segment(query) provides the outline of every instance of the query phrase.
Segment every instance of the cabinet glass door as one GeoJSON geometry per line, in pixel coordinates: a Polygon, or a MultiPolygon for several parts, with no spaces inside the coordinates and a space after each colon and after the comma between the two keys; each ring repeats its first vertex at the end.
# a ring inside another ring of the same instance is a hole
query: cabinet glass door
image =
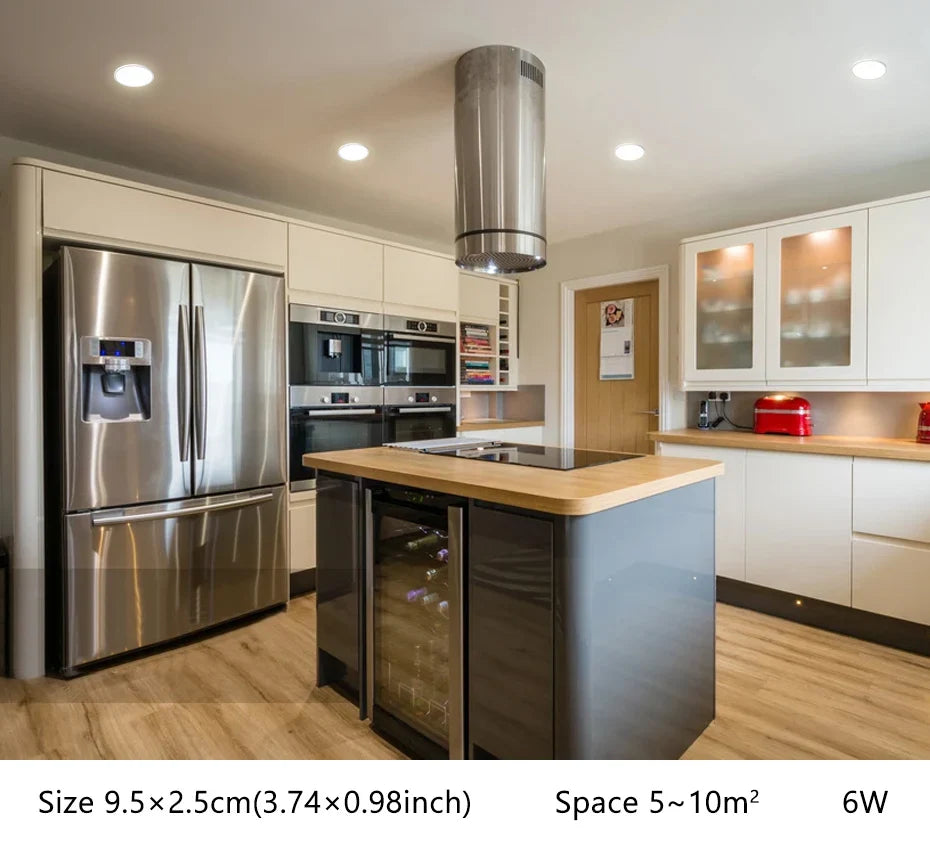
{"type": "Polygon", "coordinates": [[[462,757],[461,564],[461,508],[446,507],[430,495],[412,491],[374,491],[371,519],[370,681],[373,724],[422,755],[462,757]]]}
{"type": "Polygon", "coordinates": [[[806,380],[865,378],[864,309],[866,212],[831,217],[774,228],[770,232],[770,260],[772,272],[770,280],[769,311],[774,319],[770,333],[769,360],[769,378],[794,378],[806,380]]]}
{"type": "Polygon", "coordinates": [[[764,234],[758,231],[687,244],[684,249],[686,353],[685,379],[689,381],[764,381],[763,332],[764,285],[762,279],[765,251],[764,234]]]}

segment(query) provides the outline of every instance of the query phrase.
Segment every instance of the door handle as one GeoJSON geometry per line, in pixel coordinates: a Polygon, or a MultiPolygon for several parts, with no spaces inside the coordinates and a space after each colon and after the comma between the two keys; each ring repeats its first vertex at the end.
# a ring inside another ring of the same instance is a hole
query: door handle
{"type": "Polygon", "coordinates": [[[464,705],[465,684],[464,679],[464,557],[463,534],[463,508],[449,506],[447,515],[448,521],[448,559],[449,625],[449,759],[465,759],[464,705]]]}
{"type": "Polygon", "coordinates": [[[365,489],[365,523],[364,558],[365,638],[364,647],[359,648],[360,654],[364,654],[364,668],[365,693],[364,700],[360,700],[360,719],[373,719],[374,701],[374,667],[375,663],[374,654],[374,516],[372,502],[372,492],[370,488],[365,489]]]}
{"type": "Polygon", "coordinates": [[[152,511],[128,514],[124,513],[92,515],[91,522],[94,527],[128,524],[137,522],[175,518],[207,513],[259,504],[272,499],[274,494],[270,492],[265,492],[251,497],[226,500],[206,505],[188,507],[165,511],[152,511]]]}
{"type": "Polygon", "coordinates": [[[374,415],[378,413],[377,408],[365,408],[363,409],[332,409],[307,412],[306,417],[309,418],[332,417],[342,417],[359,416],[374,415]]]}
{"type": "Polygon", "coordinates": [[[396,411],[397,414],[408,414],[431,413],[441,413],[450,412],[454,409],[450,406],[438,407],[431,407],[426,406],[418,408],[398,408],[396,411]]]}
{"type": "Polygon", "coordinates": [[[439,336],[418,335],[397,333],[388,333],[388,342],[395,340],[417,342],[431,342],[448,343],[450,346],[455,344],[455,337],[439,336]]]}
{"type": "Polygon", "coordinates": [[[177,390],[178,404],[178,417],[180,462],[185,462],[189,460],[190,445],[191,403],[190,327],[188,309],[186,305],[179,305],[178,352],[178,386],[177,390]]]}
{"type": "Polygon", "coordinates": [[[194,308],[194,372],[195,418],[194,423],[196,454],[197,460],[203,460],[205,455],[205,441],[208,407],[206,363],[206,351],[203,306],[197,304],[194,308]]]}
{"type": "Polygon", "coordinates": [[[644,410],[632,411],[635,413],[644,414],[658,417],[661,414],[658,408],[650,410],[644,410]]]}

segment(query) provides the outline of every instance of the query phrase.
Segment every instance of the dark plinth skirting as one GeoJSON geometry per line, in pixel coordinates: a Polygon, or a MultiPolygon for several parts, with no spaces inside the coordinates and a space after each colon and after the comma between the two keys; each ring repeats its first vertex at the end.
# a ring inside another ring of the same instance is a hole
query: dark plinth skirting
{"type": "Polygon", "coordinates": [[[290,597],[293,598],[297,596],[312,592],[316,590],[316,568],[298,571],[290,574],[290,597]]]}
{"type": "Polygon", "coordinates": [[[717,601],[776,616],[793,621],[918,654],[930,656],[930,627],[849,607],[718,576],[717,581],[717,601]]]}

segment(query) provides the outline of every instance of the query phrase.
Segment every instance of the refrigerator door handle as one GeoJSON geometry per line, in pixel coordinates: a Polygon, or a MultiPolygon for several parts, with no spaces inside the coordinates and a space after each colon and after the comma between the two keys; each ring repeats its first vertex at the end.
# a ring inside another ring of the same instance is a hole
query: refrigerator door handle
{"type": "Polygon", "coordinates": [[[194,309],[194,388],[195,400],[194,409],[195,417],[194,421],[196,456],[196,460],[203,460],[205,456],[207,413],[208,399],[207,395],[206,350],[204,319],[204,309],[202,305],[196,305],[194,309]]]}
{"type": "Polygon", "coordinates": [[[370,488],[365,488],[365,527],[364,548],[365,576],[364,591],[365,607],[364,626],[365,638],[364,647],[360,648],[364,673],[365,691],[364,700],[360,700],[360,719],[373,719],[375,662],[374,655],[374,516],[372,506],[372,492],[370,488]]]}
{"type": "Polygon", "coordinates": [[[178,419],[180,460],[184,462],[188,461],[190,449],[191,407],[191,374],[190,351],[190,326],[188,309],[187,305],[179,305],[178,358],[178,419]]]}
{"type": "Polygon", "coordinates": [[[459,507],[448,507],[448,567],[449,591],[449,759],[465,759],[464,703],[465,695],[464,670],[464,584],[463,509],[459,507]]]}
{"type": "Polygon", "coordinates": [[[92,515],[91,522],[94,527],[128,524],[143,521],[168,519],[208,513],[218,511],[249,506],[262,503],[272,499],[274,494],[270,492],[264,492],[247,498],[235,497],[205,505],[194,506],[165,511],[150,511],[135,513],[105,513],[92,515]]]}

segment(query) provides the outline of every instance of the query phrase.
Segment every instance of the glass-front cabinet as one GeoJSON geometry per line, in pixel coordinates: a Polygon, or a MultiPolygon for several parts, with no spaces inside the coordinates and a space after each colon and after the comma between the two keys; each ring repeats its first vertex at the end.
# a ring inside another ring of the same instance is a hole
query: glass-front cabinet
{"type": "Polygon", "coordinates": [[[755,383],[765,381],[765,230],[757,230],[687,243],[683,247],[684,313],[684,378],[685,382],[755,383]]]}
{"type": "Polygon", "coordinates": [[[766,377],[769,382],[818,381],[866,381],[866,363],[867,211],[862,210],[778,226],[767,229],[767,316],[766,377]]]}

